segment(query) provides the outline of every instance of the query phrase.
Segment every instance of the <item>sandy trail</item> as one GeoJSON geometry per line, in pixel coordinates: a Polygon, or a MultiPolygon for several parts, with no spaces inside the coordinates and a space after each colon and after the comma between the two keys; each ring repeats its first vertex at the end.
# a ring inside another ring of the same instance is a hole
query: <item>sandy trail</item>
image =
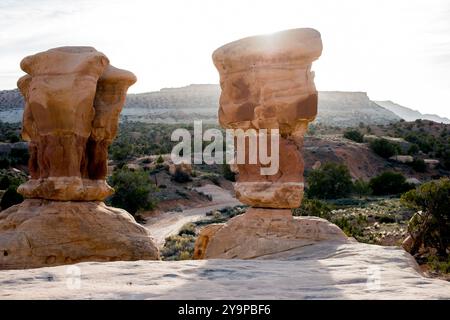
{"type": "Polygon", "coordinates": [[[208,206],[194,208],[181,211],[182,212],[170,211],[166,212],[156,217],[148,218],[146,224],[144,225],[150,232],[158,246],[162,246],[165,242],[165,238],[178,232],[184,224],[202,219],[208,211],[217,210],[230,206],[230,207],[242,204],[237,199],[232,196],[231,192],[215,185],[208,185],[210,184],[194,189],[212,196],[212,200],[208,206]]]}

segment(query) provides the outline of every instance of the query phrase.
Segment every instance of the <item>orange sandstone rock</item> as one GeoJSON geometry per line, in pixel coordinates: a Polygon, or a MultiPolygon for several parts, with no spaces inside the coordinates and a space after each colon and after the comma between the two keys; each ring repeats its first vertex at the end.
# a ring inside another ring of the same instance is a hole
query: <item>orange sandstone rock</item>
{"type": "Polygon", "coordinates": [[[144,260],[159,259],[159,251],[146,229],[136,223],[132,216],[124,210],[108,207],[101,201],[113,193],[113,189],[106,183],[108,146],[116,136],[119,116],[125,101],[127,89],[137,80],[131,72],[112,67],[105,55],[90,47],[62,47],[39,53],[22,59],[21,68],[28,74],[18,80],[18,86],[25,99],[22,134],[23,139],[29,141],[30,159],[29,164],[31,179],[17,189],[27,200],[0,213],[0,253],[0,269],[30,268],[89,261],[144,260]]]}
{"type": "Polygon", "coordinates": [[[347,237],[339,228],[325,220],[313,217],[293,218],[290,209],[300,206],[303,195],[303,180],[304,164],[302,155],[303,139],[309,122],[315,119],[317,112],[317,93],[314,83],[314,74],[311,70],[311,63],[321,55],[322,44],[319,32],[312,29],[293,29],[269,35],[245,38],[225,45],[213,52],[213,61],[219,73],[222,91],[220,99],[219,120],[222,127],[235,129],[256,130],[256,135],[265,134],[263,129],[279,129],[279,139],[278,150],[268,143],[269,154],[273,156],[278,151],[279,167],[275,174],[263,174],[261,169],[270,166],[258,157],[257,161],[250,161],[257,151],[249,147],[249,137],[245,146],[245,163],[239,160],[240,146],[236,145],[237,163],[232,167],[239,172],[235,187],[236,196],[240,201],[253,207],[243,214],[232,219],[224,225],[216,225],[202,229],[195,246],[195,258],[238,258],[245,259],[270,257],[282,252],[322,241],[347,242],[347,237]]]}
{"type": "MultiPolygon", "coordinates": [[[[260,169],[263,166],[259,160],[256,164],[237,164],[239,175],[235,188],[238,199],[244,203],[258,207],[283,208],[294,208],[300,205],[303,192],[303,176],[304,166],[302,157],[303,137],[309,121],[313,121],[317,113],[317,93],[314,83],[314,75],[311,71],[311,63],[321,55],[322,45],[320,34],[314,29],[293,29],[269,35],[245,38],[225,45],[213,52],[213,61],[219,73],[222,91],[220,99],[219,122],[224,128],[257,129],[278,129],[280,133],[279,154],[279,172],[274,175],[262,175],[260,169]]],[[[247,159],[250,152],[247,146],[247,159]]]]}
{"type": "Polygon", "coordinates": [[[324,241],[340,243],[347,243],[351,241],[340,228],[324,219],[313,217],[293,217],[289,209],[273,209],[251,208],[244,214],[234,217],[225,224],[208,226],[200,234],[195,245],[195,259],[209,259],[213,258],[220,259],[260,259],[269,258],[279,253],[307,246],[324,241]]]}

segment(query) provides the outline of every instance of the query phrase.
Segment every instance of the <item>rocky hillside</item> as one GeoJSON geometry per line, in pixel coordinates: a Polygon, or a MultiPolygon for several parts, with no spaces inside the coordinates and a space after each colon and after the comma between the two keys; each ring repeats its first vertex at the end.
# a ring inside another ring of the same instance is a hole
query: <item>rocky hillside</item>
{"type": "MultiPolygon", "coordinates": [[[[123,120],[136,121],[152,123],[190,123],[194,120],[201,120],[211,123],[217,123],[217,115],[220,87],[214,84],[194,84],[185,87],[160,89],[160,91],[128,95],[125,107],[121,115],[123,120]]],[[[317,122],[329,125],[345,127],[357,125],[361,122],[368,124],[386,124],[400,120],[399,116],[390,111],[383,108],[369,99],[366,93],[360,92],[330,92],[319,92],[319,113],[317,122]]],[[[5,122],[17,122],[21,121],[23,101],[17,89],[7,91],[0,91],[0,119],[5,122]]]]}
{"type": "Polygon", "coordinates": [[[407,121],[413,121],[417,119],[429,120],[440,123],[450,124],[450,119],[436,115],[432,114],[423,114],[418,111],[402,106],[391,101],[374,101],[379,105],[388,110],[394,113],[403,119],[407,121]]]}
{"type": "Polygon", "coordinates": [[[15,90],[0,90],[0,111],[11,109],[14,109],[23,108],[24,101],[23,98],[18,89],[13,89],[15,90]]]}
{"type": "Polygon", "coordinates": [[[399,121],[400,117],[378,105],[374,102],[370,100],[365,92],[348,92],[326,91],[321,91],[319,94],[319,110],[317,120],[318,123],[322,123],[328,125],[332,125],[342,127],[352,127],[356,126],[360,123],[371,124],[388,124],[394,122],[399,121]]]}

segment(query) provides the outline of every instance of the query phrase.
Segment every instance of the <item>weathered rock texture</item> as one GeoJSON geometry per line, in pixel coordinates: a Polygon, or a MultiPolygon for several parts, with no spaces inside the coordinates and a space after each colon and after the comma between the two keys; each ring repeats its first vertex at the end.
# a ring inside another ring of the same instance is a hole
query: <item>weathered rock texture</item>
{"type": "Polygon", "coordinates": [[[280,166],[278,174],[266,176],[260,174],[261,163],[253,164],[238,164],[239,177],[235,188],[237,197],[242,202],[253,206],[279,208],[294,208],[300,205],[303,192],[303,160],[300,152],[303,145],[303,136],[307,128],[307,124],[317,116],[317,93],[314,83],[314,74],[311,70],[311,63],[321,55],[322,45],[320,34],[312,29],[294,29],[266,36],[258,36],[242,39],[228,44],[216,50],[213,54],[213,61],[220,74],[220,82],[222,90],[220,99],[219,122],[225,128],[244,129],[278,129],[281,135],[279,144],[280,166]],[[263,196],[260,190],[265,190],[263,196]]]}
{"type": "Polygon", "coordinates": [[[347,243],[351,242],[340,228],[324,219],[313,217],[293,217],[290,210],[280,209],[249,208],[245,214],[234,217],[227,224],[215,224],[205,227],[196,241],[194,259],[222,258],[233,259],[231,258],[247,259],[262,258],[275,254],[311,245],[323,241],[331,241],[337,243],[347,243]]]}
{"type": "Polygon", "coordinates": [[[27,200],[0,213],[0,254],[0,269],[11,268],[29,268],[85,261],[98,261],[159,259],[159,252],[145,228],[139,226],[129,214],[123,210],[107,207],[102,201],[114,191],[106,182],[108,147],[116,135],[119,115],[125,102],[127,89],[137,80],[133,73],[112,67],[106,56],[90,47],[60,47],[27,57],[21,61],[21,68],[28,74],[18,80],[18,86],[25,99],[22,133],[23,140],[29,141],[30,158],[29,165],[31,179],[17,189],[27,200]]]}
{"type": "Polygon", "coordinates": [[[220,75],[220,82],[222,90],[220,99],[219,120],[222,127],[234,129],[255,130],[258,135],[265,134],[269,136],[279,131],[278,151],[268,142],[268,151],[273,156],[277,151],[279,156],[279,168],[275,175],[266,175],[261,173],[261,167],[269,167],[258,157],[256,163],[248,161],[255,151],[250,149],[248,142],[252,138],[246,138],[245,164],[238,160],[235,166],[239,175],[235,186],[236,197],[242,202],[253,207],[241,216],[235,218],[223,226],[211,226],[202,231],[196,245],[195,258],[254,258],[325,240],[348,241],[343,232],[337,227],[321,219],[311,218],[293,219],[290,209],[300,206],[303,195],[303,180],[304,164],[301,152],[303,147],[303,138],[309,122],[315,119],[317,112],[317,93],[314,83],[314,74],[311,70],[312,62],[322,54],[322,44],[320,34],[312,29],[294,29],[266,36],[258,36],[242,39],[228,44],[216,50],[213,54],[213,61],[220,75]]]}
{"type": "Polygon", "coordinates": [[[40,198],[58,200],[102,200],[112,194],[113,190],[105,182],[107,170],[107,148],[116,135],[119,114],[124,104],[127,90],[137,79],[131,72],[112,67],[105,55],[90,47],[62,47],[39,53],[25,58],[21,63],[21,68],[28,74],[18,80],[18,86],[25,99],[22,135],[24,140],[29,141],[30,157],[29,165],[31,180],[19,187],[18,192],[28,198],[40,198]]]}
{"type": "Polygon", "coordinates": [[[147,229],[137,224],[132,216],[124,210],[107,206],[102,202],[86,202],[52,201],[41,199],[27,199],[22,204],[11,207],[0,213],[0,269],[32,268],[89,261],[142,260],[158,257],[158,250],[151,240],[147,229]]]}
{"type": "Polygon", "coordinates": [[[249,260],[225,260],[219,259],[195,261],[149,261],[96,263],[88,262],[74,265],[26,270],[0,270],[0,299],[210,299],[253,299],[257,300],[298,299],[395,299],[450,299],[450,283],[442,280],[426,278],[420,272],[414,259],[401,248],[354,243],[340,244],[325,241],[312,245],[298,248],[261,259],[249,260]],[[78,282],[77,274],[81,274],[78,282]]]}

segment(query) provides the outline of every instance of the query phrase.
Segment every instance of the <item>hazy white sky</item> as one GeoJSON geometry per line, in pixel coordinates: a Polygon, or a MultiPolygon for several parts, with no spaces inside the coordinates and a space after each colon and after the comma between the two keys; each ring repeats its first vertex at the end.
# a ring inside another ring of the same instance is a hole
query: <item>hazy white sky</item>
{"type": "Polygon", "coordinates": [[[18,62],[25,56],[54,47],[66,45],[90,45],[105,53],[113,65],[133,71],[139,80],[129,92],[141,92],[158,90],[163,87],[175,87],[195,83],[218,83],[218,75],[211,61],[212,51],[225,43],[247,36],[300,27],[313,27],[321,32],[324,46],[323,56],[312,66],[316,73],[316,86],[320,90],[366,91],[372,100],[390,100],[421,111],[450,117],[450,0],[271,0],[162,0],[158,1],[118,0],[61,1],[53,0],[26,0],[18,1],[0,0],[0,89],[13,89],[21,73],[18,62]]]}

